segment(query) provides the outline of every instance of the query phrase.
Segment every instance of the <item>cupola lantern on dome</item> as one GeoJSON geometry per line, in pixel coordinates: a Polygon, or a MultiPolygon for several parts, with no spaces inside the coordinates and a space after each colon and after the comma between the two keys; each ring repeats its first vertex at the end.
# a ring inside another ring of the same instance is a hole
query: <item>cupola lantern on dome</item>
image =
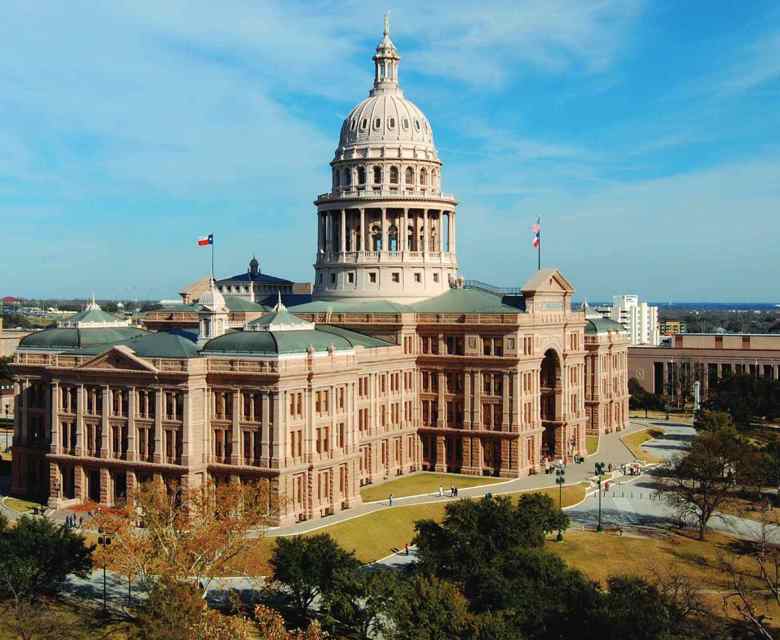
{"type": "Polygon", "coordinates": [[[390,38],[390,27],[389,14],[385,14],[384,23],[384,31],[382,39],[377,46],[376,53],[373,57],[375,65],[375,72],[374,87],[370,94],[372,96],[388,90],[400,91],[398,83],[398,65],[400,57],[394,44],[390,38]]]}
{"type": "Polygon", "coordinates": [[[320,195],[315,202],[318,209],[318,241],[315,266],[314,297],[323,299],[344,298],[406,302],[425,299],[446,292],[457,273],[456,240],[456,198],[442,192],[441,164],[434,143],[433,130],[426,116],[401,90],[398,77],[399,53],[390,36],[389,16],[385,15],[384,31],[372,59],[374,63],[374,82],[368,96],[353,108],[343,122],[338,145],[332,161],[331,192],[320,195]]]}

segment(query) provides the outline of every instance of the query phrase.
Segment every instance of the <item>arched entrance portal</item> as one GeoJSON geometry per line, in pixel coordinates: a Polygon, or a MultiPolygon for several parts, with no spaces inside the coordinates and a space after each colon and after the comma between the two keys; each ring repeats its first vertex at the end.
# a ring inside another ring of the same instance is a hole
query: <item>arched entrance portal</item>
{"type": "Polygon", "coordinates": [[[540,404],[542,425],[544,429],[542,439],[542,456],[558,458],[564,457],[564,425],[562,417],[562,385],[561,364],[559,356],[554,350],[550,349],[545,352],[540,371],[540,404]]]}

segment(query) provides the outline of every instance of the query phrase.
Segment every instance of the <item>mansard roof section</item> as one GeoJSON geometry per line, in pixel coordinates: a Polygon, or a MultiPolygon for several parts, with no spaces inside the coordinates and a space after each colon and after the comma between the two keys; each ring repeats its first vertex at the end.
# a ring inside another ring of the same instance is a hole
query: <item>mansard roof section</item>
{"type": "Polygon", "coordinates": [[[607,333],[611,332],[626,333],[625,328],[619,323],[608,318],[598,317],[586,317],[585,333],[591,335],[607,333]]]}
{"type": "Polygon", "coordinates": [[[264,284],[270,284],[291,285],[295,283],[293,281],[278,277],[259,272],[253,274],[250,272],[245,272],[233,276],[217,280],[217,285],[224,285],[236,283],[243,283],[252,282],[264,284]]]}
{"type": "Polygon", "coordinates": [[[32,333],[21,340],[18,349],[25,350],[65,351],[69,352],[87,349],[101,351],[130,339],[148,333],[143,329],[127,326],[122,327],[94,328],[55,327],[32,333]]]}
{"type": "Polygon", "coordinates": [[[419,313],[472,313],[495,314],[517,314],[523,311],[522,306],[510,306],[509,302],[520,305],[522,301],[513,296],[500,296],[482,289],[474,288],[454,288],[438,296],[409,305],[412,310],[419,313]]]}
{"type": "Polygon", "coordinates": [[[521,289],[524,295],[539,293],[561,293],[572,294],[574,291],[574,287],[561,273],[557,268],[546,268],[538,271],[523,285],[521,289]]]}

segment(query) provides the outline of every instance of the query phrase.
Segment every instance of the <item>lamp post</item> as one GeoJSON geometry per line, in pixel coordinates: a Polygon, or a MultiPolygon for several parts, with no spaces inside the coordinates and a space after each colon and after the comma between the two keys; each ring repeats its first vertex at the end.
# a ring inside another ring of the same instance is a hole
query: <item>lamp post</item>
{"type": "MultiPolygon", "coordinates": [[[[562,510],[562,488],[565,481],[565,469],[562,464],[556,468],[555,473],[556,478],[555,479],[556,484],[558,484],[559,488],[559,509],[562,510]]],[[[563,541],[563,536],[561,527],[559,529],[556,540],[559,542],[563,541]]]]}
{"type": "Polygon", "coordinates": [[[107,583],[106,572],[105,551],[105,547],[111,544],[111,537],[102,528],[98,528],[98,542],[103,548],[104,553],[103,570],[103,614],[107,615],[107,583]]]}
{"type": "Polygon", "coordinates": [[[602,461],[595,463],[595,471],[597,475],[598,491],[598,517],[597,532],[603,531],[602,522],[602,478],[604,473],[605,465],[602,461]]]}

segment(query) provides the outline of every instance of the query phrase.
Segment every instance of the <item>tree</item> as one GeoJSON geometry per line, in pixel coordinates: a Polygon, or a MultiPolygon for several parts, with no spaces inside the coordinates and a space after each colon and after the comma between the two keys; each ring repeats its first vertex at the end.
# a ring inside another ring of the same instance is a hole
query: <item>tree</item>
{"type": "Polygon", "coordinates": [[[635,410],[645,410],[645,418],[648,418],[648,410],[663,410],[664,406],[664,399],[658,395],[647,392],[641,384],[636,378],[630,378],[628,382],[628,388],[630,396],[629,401],[629,408],[635,410]]]}
{"type": "Polygon", "coordinates": [[[729,413],[722,411],[715,411],[703,409],[696,414],[694,421],[694,426],[697,430],[715,432],[725,430],[734,429],[734,423],[729,413]]]}
{"type": "Polygon", "coordinates": [[[12,357],[0,357],[0,383],[9,383],[15,381],[15,375],[13,370],[11,367],[12,357]]]}
{"type": "Polygon", "coordinates": [[[706,407],[712,410],[729,412],[739,429],[749,429],[754,422],[759,422],[765,419],[773,421],[780,417],[780,381],[770,379],[747,374],[726,376],[710,387],[706,407]]]}
{"type": "Polygon", "coordinates": [[[256,626],[262,640],[323,640],[324,636],[317,621],[312,622],[305,631],[297,630],[289,632],[286,629],[284,620],[280,614],[276,611],[263,605],[257,605],[254,612],[255,616],[256,626]]]}
{"type": "Polygon", "coordinates": [[[111,544],[102,547],[96,555],[98,564],[105,565],[124,576],[138,576],[144,582],[152,584],[159,578],[169,578],[175,581],[199,583],[204,596],[212,578],[225,575],[232,560],[247,550],[253,543],[249,533],[261,535],[276,507],[264,485],[230,483],[217,485],[210,483],[198,488],[182,489],[169,493],[162,482],[148,482],[134,491],[127,507],[123,509],[98,512],[94,525],[111,535],[111,544]]]}
{"type": "Polygon", "coordinates": [[[464,585],[465,594],[470,597],[471,589],[470,585],[481,570],[486,567],[485,561],[517,547],[541,547],[547,534],[551,531],[568,528],[568,518],[560,509],[556,508],[551,498],[544,494],[535,493],[523,495],[514,505],[509,497],[486,497],[481,500],[464,500],[447,504],[443,521],[423,520],[415,523],[418,564],[422,571],[464,585]]]}
{"type": "Polygon", "coordinates": [[[0,530],[0,598],[18,601],[34,602],[46,596],[55,596],[60,593],[69,575],[86,576],[92,567],[91,554],[92,548],[86,546],[83,536],[63,526],[57,525],[45,518],[33,518],[23,515],[12,528],[4,524],[0,530]]]}
{"type": "Polygon", "coordinates": [[[147,598],[140,607],[135,630],[138,640],[247,640],[254,637],[250,630],[252,625],[243,615],[225,615],[208,607],[199,590],[193,583],[177,581],[169,576],[164,576],[155,582],[147,598]]]}
{"type": "Polygon", "coordinates": [[[740,467],[748,449],[733,429],[723,429],[716,431],[702,431],[694,439],[687,454],[670,462],[665,468],[664,479],[658,486],[657,492],[675,507],[681,519],[692,517],[697,523],[699,538],[704,539],[707,524],[713,513],[731,498],[736,479],[736,470],[740,467]]]}
{"type": "Polygon", "coordinates": [[[468,609],[468,602],[453,584],[431,577],[416,575],[403,585],[402,592],[388,612],[391,622],[391,626],[386,637],[397,640],[449,640],[465,637],[471,626],[471,619],[468,609]]]}
{"type": "Polygon", "coordinates": [[[71,638],[76,636],[76,625],[59,610],[50,606],[50,600],[59,595],[69,575],[86,576],[91,568],[91,548],[87,547],[82,536],[62,526],[56,525],[47,519],[23,516],[12,528],[4,517],[0,517],[0,601],[2,626],[23,640],[50,638],[71,638]]]}
{"type": "Polygon", "coordinates": [[[605,621],[602,638],[621,640],[625,638],[636,640],[655,640],[671,630],[673,619],[670,611],[656,587],[639,577],[631,576],[617,576],[608,578],[607,589],[604,599],[605,621]]]}
{"type": "Polygon", "coordinates": [[[360,566],[353,554],[344,550],[327,533],[310,536],[298,536],[286,538],[278,538],[270,563],[273,571],[272,579],[286,587],[294,609],[301,620],[309,619],[311,606],[319,595],[326,599],[335,588],[337,576],[356,569],[360,566]]]}
{"type": "Polygon", "coordinates": [[[383,636],[387,626],[386,612],[396,596],[398,591],[397,573],[393,570],[384,569],[368,570],[360,568],[338,570],[335,575],[333,587],[328,593],[321,608],[326,627],[337,626],[339,631],[339,637],[367,640],[383,636]]]}

